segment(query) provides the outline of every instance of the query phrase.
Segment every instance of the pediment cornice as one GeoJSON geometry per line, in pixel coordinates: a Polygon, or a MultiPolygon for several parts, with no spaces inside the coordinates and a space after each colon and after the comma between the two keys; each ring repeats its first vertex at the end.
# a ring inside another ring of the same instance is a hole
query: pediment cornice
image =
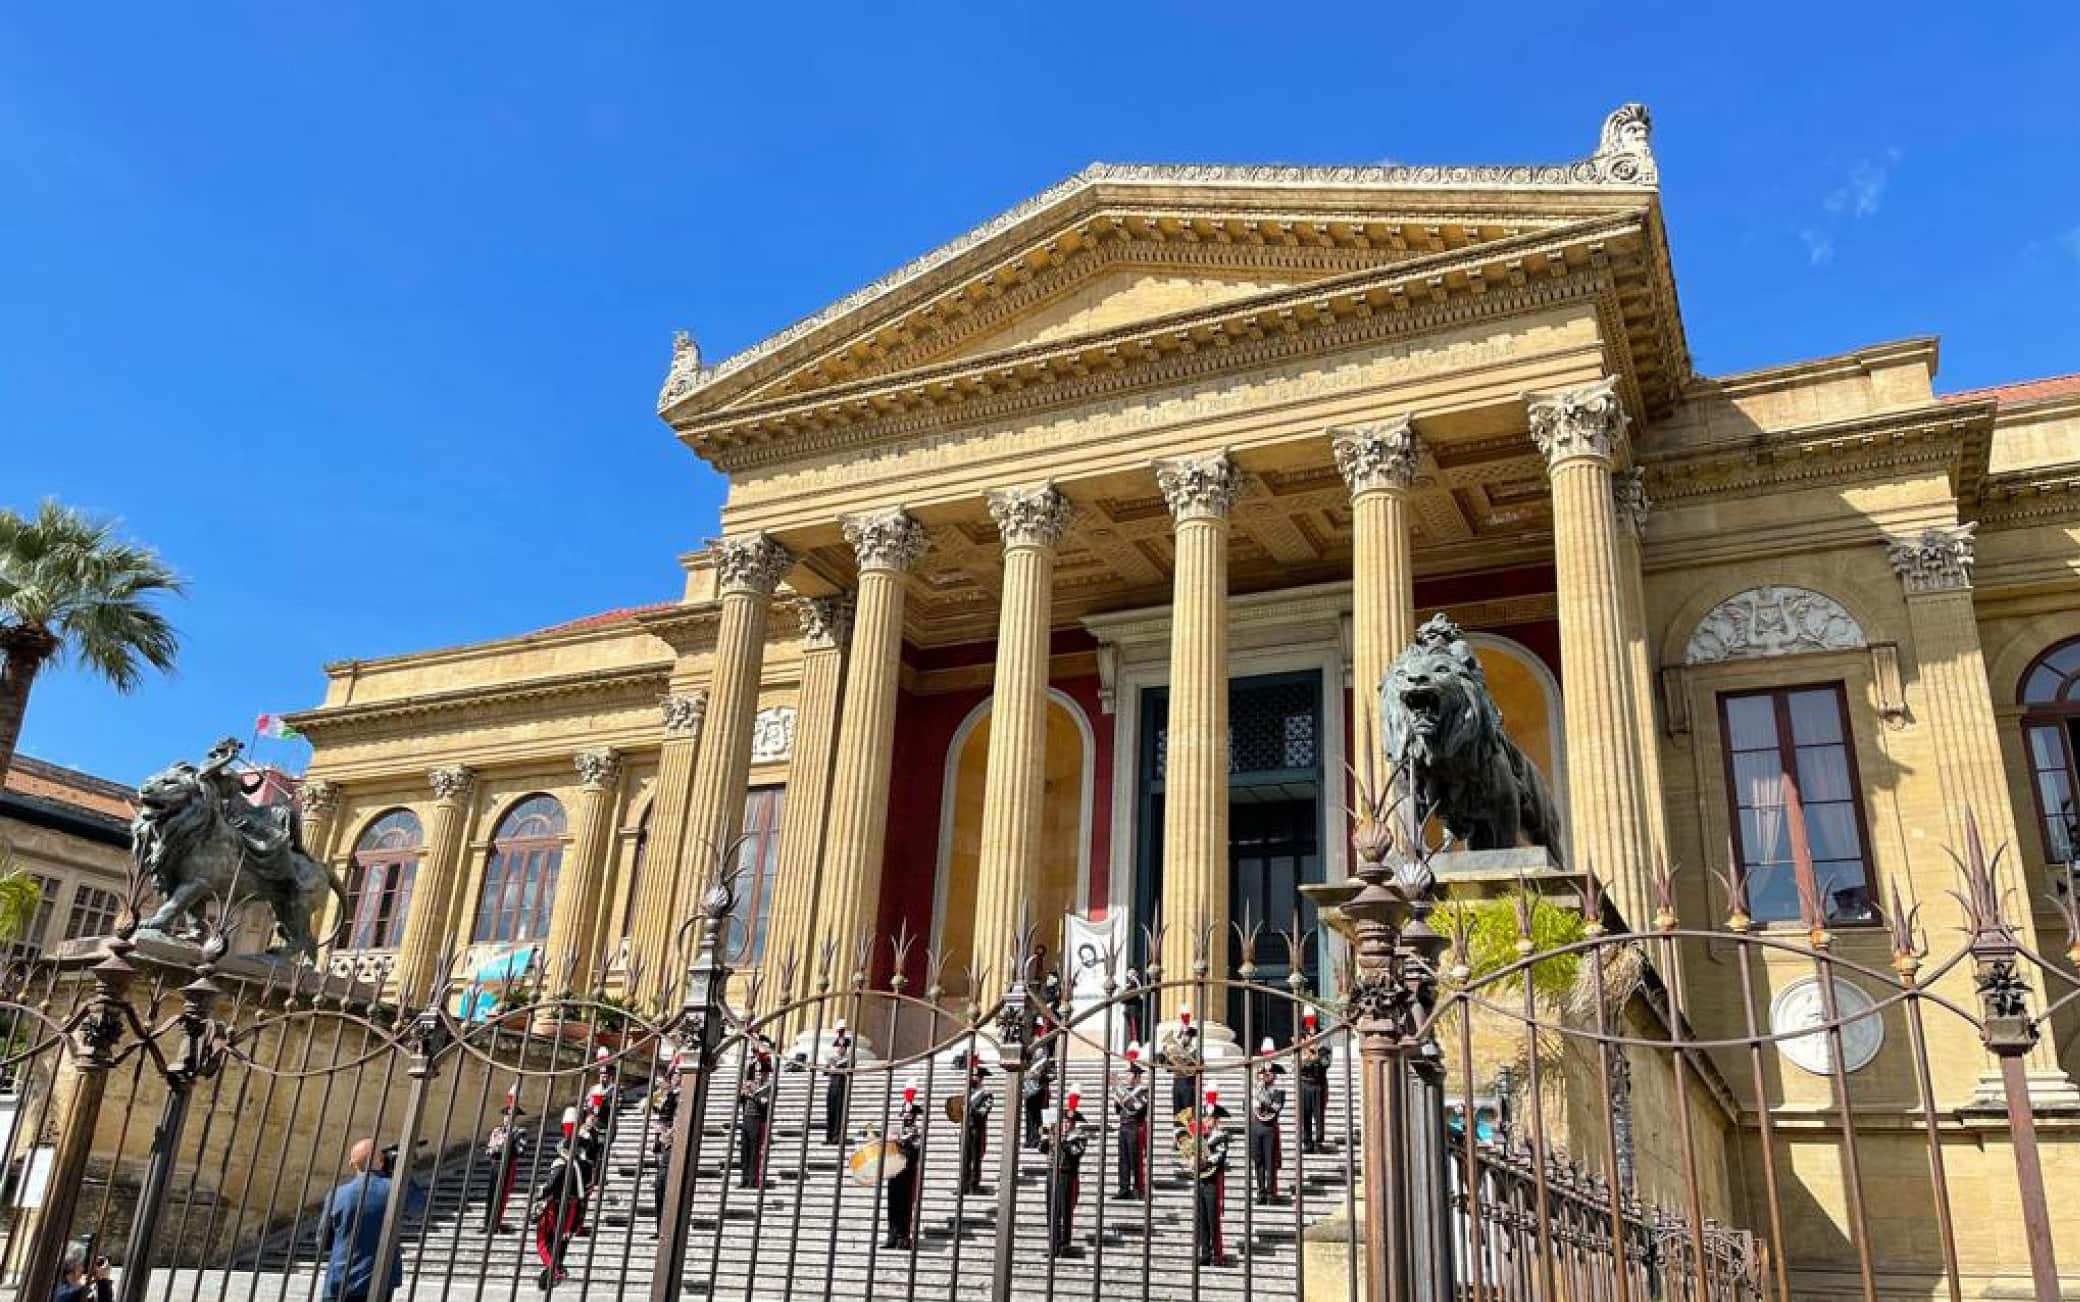
{"type": "Polygon", "coordinates": [[[683,433],[717,415],[946,357],[957,343],[1016,312],[998,304],[1041,296],[1075,267],[1136,255],[1175,265],[1286,267],[1322,275],[1450,251],[1615,214],[1648,214],[1647,225],[1659,239],[1657,180],[1644,108],[1628,104],[1607,118],[1596,153],[1571,163],[1489,166],[1093,165],[722,363],[704,367],[690,338],[679,341],[659,404],[660,414],[683,433]]]}
{"type": "Polygon", "coordinates": [[[1648,497],[1662,507],[1717,497],[1732,497],[1891,476],[1916,467],[1946,471],[1960,505],[1968,509],[1979,504],[1986,476],[1995,408],[1989,403],[1932,406],[1786,430],[1767,431],[1664,449],[1653,447],[1651,440],[1635,448],[1635,460],[1644,470],[1648,497]]]}
{"type": "Polygon", "coordinates": [[[1034,344],[838,385],[809,394],[738,407],[676,424],[683,441],[726,473],[853,449],[1003,416],[1188,381],[1208,373],[1267,365],[1296,356],[1446,328],[1570,302],[1597,301],[1632,408],[1652,413],[1665,409],[1689,376],[1672,294],[1647,221],[1630,212],[1357,273],[1070,339],[1034,344]]]}

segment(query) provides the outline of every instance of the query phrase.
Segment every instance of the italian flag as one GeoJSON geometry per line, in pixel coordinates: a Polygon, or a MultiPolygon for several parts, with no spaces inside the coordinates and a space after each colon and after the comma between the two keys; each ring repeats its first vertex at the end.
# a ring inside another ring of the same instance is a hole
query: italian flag
{"type": "Polygon", "coordinates": [[[287,721],[283,715],[262,713],[255,717],[254,736],[275,739],[301,738],[302,734],[287,721]]]}

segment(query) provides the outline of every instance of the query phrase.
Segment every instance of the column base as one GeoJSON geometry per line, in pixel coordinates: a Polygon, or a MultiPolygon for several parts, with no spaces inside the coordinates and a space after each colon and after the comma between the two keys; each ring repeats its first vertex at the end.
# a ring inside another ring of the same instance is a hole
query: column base
{"type": "MultiPolygon", "coordinates": [[[[2031,1068],[2025,1074],[2029,1101],[2033,1111],[2057,1110],[2066,1111],[2080,1111],[2080,1087],[2060,1068],[2031,1068]]],[[[1973,1109],[2006,1110],[2005,1087],[1999,1069],[1989,1069],[1981,1073],[1975,1082],[1971,1101],[1967,1106],[1973,1109]]]]}

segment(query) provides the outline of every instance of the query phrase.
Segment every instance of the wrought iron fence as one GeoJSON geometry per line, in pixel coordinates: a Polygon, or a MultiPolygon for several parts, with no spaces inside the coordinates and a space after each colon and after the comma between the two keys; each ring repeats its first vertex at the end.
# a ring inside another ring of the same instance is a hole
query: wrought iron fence
{"type": "MultiPolygon", "coordinates": [[[[1886,1104],[1885,1143],[1919,1131],[1937,1275],[1957,1299],[1963,1285],[1926,1021],[1958,1021],[1995,1059],[2035,1297],[2057,1297],[2057,1275],[2025,1064],[2049,1016],[2080,996],[2080,980],[2022,945],[1974,829],[1960,865],[1966,940],[1932,960],[1912,905],[1893,893],[1884,968],[1844,956],[1812,900],[1805,935],[1755,928],[1731,879],[1724,927],[1685,928],[1666,871],[1648,928],[1622,932],[1588,877],[1574,940],[1536,942],[1531,894],[1516,896],[1513,953],[1477,963],[1468,912],[1442,896],[1428,851],[1387,831],[1391,811],[1369,804],[1337,939],[1235,925],[1232,971],[1210,971],[1211,927],[1193,927],[1188,972],[1134,971],[1108,951],[1095,978],[1041,965],[1031,931],[949,994],[945,959],[899,934],[735,971],[734,877],[716,871],[666,974],[521,968],[488,983],[445,976],[386,1000],[390,972],[354,959],[316,968],[226,956],[221,927],[188,945],[122,930],[88,950],[13,966],[1,981],[4,1259],[16,1297],[47,1298],[67,1256],[113,1257],[120,1296],[133,1299],[613,1297],[962,1297],[1733,1300],[1802,1295],[1782,1151],[1823,1142],[1839,1157],[1846,1266],[1865,1298],[1881,1292],[1863,1170],[1870,1104],[1853,1090],[1844,1049],[1870,1018],[1901,1028],[1911,1098],[1886,1104]],[[1816,1045],[1825,1094],[1786,1138],[1772,1106],[1787,1045],[1816,1045]],[[1771,1029],[1757,1004],[1765,967],[1809,969],[1818,1012],[1797,1029],[1771,1029]],[[1706,965],[1731,975],[1733,1034],[1703,1034],[1683,976],[1706,965]],[[1342,956],[1329,990],[1312,989],[1302,957],[1328,945],[1342,956]],[[1238,1010],[1230,1028],[1190,1020],[1180,1007],[1238,1010]],[[1558,964],[1576,973],[1560,997],[1540,982],[1558,964]],[[1848,979],[1881,997],[1845,1008],[1848,979]]],[[[1141,953],[1166,952],[1160,923],[1140,934],[1141,953]]]]}

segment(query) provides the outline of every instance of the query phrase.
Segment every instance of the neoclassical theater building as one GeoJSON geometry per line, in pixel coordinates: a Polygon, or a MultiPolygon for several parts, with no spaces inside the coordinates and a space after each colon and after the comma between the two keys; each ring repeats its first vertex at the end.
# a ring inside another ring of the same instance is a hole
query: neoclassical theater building
{"type": "MultiPolygon", "coordinates": [[[[1560,797],[1573,863],[1596,866],[1626,920],[1649,921],[1651,864],[1674,863],[1684,919],[1709,926],[1728,910],[1713,868],[1742,874],[1759,924],[1797,932],[1800,883],[1821,894],[1843,952],[1883,968],[1885,884],[1919,896],[1931,935],[1956,922],[1950,858],[1968,811],[2009,856],[2030,939],[2063,948],[2047,901],[2070,853],[2080,658],[2080,377],[1941,393],[1935,338],[1900,339],[1734,375],[1698,375],[1688,354],[1645,110],[1621,107],[1579,161],[1527,166],[1092,166],[738,354],[711,363],[681,334],[656,409],[675,437],[729,481],[716,538],[681,556],[678,596],[500,640],[327,666],[324,702],[293,720],[312,739],[307,839],[351,880],[350,949],[395,956],[399,986],[415,989],[444,952],[481,965],[520,945],[651,986],[718,846],[744,834],[739,963],[746,968],[901,924],[948,955],[949,986],[1000,958],[1022,917],[1292,921],[1298,885],[1348,871],[1351,779],[1378,753],[1374,684],[1422,619],[1446,611],[1467,630],[1511,732],[1560,797]]],[[[1989,1062],[1973,1041],[1936,1056],[1940,1089],[1970,1098],[1989,1062]]],[[[2078,1102],[2061,1063],[2079,1035],[2046,1041],[2032,1072],[2047,1102],[2078,1102]]],[[[1711,965],[1687,974],[1699,1018],[1715,1015],[1711,965]]],[[[1181,972],[1190,927],[1175,925],[1164,965],[1181,972]]],[[[1214,969],[1234,960],[1216,929],[1214,969]]]]}

